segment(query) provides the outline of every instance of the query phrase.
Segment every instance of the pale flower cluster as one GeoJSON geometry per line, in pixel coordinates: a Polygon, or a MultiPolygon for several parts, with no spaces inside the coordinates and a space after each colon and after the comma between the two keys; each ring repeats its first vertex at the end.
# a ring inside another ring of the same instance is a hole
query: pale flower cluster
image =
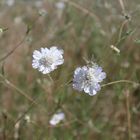
{"type": "MultiPolygon", "coordinates": [[[[83,91],[91,96],[96,94],[101,88],[100,82],[101,83],[106,77],[106,73],[104,72],[103,71],[102,67],[101,67],[94,63],[90,64],[92,65],[89,65],[81,67],[76,68],[75,72],[74,70],[73,83],[73,87],[74,89],[79,91],[83,91]]],[[[63,56],[64,52],[62,49],[58,49],[58,47],[54,46],[50,47],[52,48],[41,48],[41,50],[40,51],[36,50],[33,52],[33,56],[32,65],[34,69],[37,69],[44,74],[47,74],[55,70],[58,66],[63,64],[64,63],[64,59],[63,56]]],[[[58,117],[53,117],[56,118],[58,117]]],[[[56,120],[58,119],[53,119],[56,120]]]]}
{"type": "Polygon", "coordinates": [[[95,64],[91,65],[93,66],[85,66],[76,68],[75,72],[74,73],[73,84],[73,88],[79,91],[83,91],[88,94],[91,95],[91,96],[96,94],[101,88],[100,84],[99,83],[103,81],[106,77],[106,73],[102,71],[102,68],[95,64]]]}
{"type": "Polygon", "coordinates": [[[46,48],[41,48],[41,50],[40,51],[36,50],[33,53],[33,58],[32,65],[34,69],[37,69],[44,74],[50,73],[52,71],[56,69],[58,65],[60,65],[64,63],[63,54],[63,50],[60,50],[55,46],[51,47],[50,49],[46,48]]]}

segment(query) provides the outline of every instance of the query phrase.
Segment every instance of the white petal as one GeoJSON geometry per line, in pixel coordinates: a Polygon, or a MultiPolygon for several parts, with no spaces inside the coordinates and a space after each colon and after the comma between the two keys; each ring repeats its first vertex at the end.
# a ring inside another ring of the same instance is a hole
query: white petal
{"type": "Polygon", "coordinates": [[[39,71],[42,71],[40,72],[44,71],[45,68],[42,64],[39,68],[39,71]]]}
{"type": "Polygon", "coordinates": [[[101,67],[97,67],[96,69],[96,73],[100,74],[102,72],[102,68],[101,67]]]}
{"type": "Polygon", "coordinates": [[[103,72],[101,73],[97,76],[98,82],[102,82],[104,78],[105,79],[106,78],[106,74],[107,73],[103,72]]]}
{"type": "Polygon", "coordinates": [[[53,51],[57,50],[57,46],[53,46],[49,49],[52,51],[53,51]]]}
{"type": "Polygon", "coordinates": [[[57,61],[53,63],[56,65],[60,65],[64,63],[64,59],[60,59],[57,61]]]}
{"type": "Polygon", "coordinates": [[[43,56],[42,55],[39,51],[35,50],[33,53],[33,58],[38,60],[39,59],[43,56]]]}
{"type": "Polygon", "coordinates": [[[80,72],[81,68],[79,67],[75,69],[77,70],[74,71],[74,74],[78,74],[80,72]]]}
{"type": "Polygon", "coordinates": [[[44,53],[45,49],[46,48],[41,48],[41,53],[44,53]]]}
{"type": "Polygon", "coordinates": [[[53,70],[57,68],[58,67],[54,64],[53,63],[50,67],[51,70],[53,70]]]}
{"type": "Polygon", "coordinates": [[[46,53],[47,52],[50,50],[48,48],[44,48],[46,53]]]}
{"type": "Polygon", "coordinates": [[[37,63],[32,63],[32,67],[36,69],[37,68],[39,67],[39,64],[37,63]]]}
{"type": "Polygon", "coordinates": [[[102,72],[100,76],[103,80],[104,79],[106,78],[106,73],[104,72],[102,72]]]}
{"type": "Polygon", "coordinates": [[[90,87],[89,86],[85,86],[84,88],[84,92],[87,93],[91,92],[90,91],[90,87]]]}
{"type": "Polygon", "coordinates": [[[89,95],[92,96],[96,94],[97,93],[95,89],[91,87],[90,90],[89,95]]]}
{"type": "Polygon", "coordinates": [[[61,55],[65,53],[64,52],[63,49],[59,49],[59,52],[61,55]]]}
{"type": "Polygon", "coordinates": [[[42,56],[43,56],[47,55],[48,51],[47,52],[46,48],[41,48],[41,50],[42,56]]]}
{"type": "Polygon", "coordinates": [[[59,121],[55,119],[52,119],[52,121],[51,119],[49,123],[54,126],[59,123],[59,121]]]}
{"type": "Polygon", "coordinates": [[[99,91],[101,88],[100,84],[97,83],[94,85],[94,89],[97,91],[99,91]]]}
{"type": "Polygon", "coordinates": [[[59,49],[55,46],[53,46],[50,48],[51,49],[49,50],[57,56],[62,55],[64,53],[63,49],[59,49]]]}
{"type": "Polygon", "coordinates": [[[85,66],[84,66],[81,68],[85,71],[87,71],[89,69],[85,66]]]}
{"type": "Polygon", "coordinates": [[[43,74],[47,74],[51,72],[51,70],[47,68],[45,68],[42,72],[43,74]]]}
{"type": "Polygon", "coordinates": [[[59,112],[61,113],[54,114],[51,119],[49,123],[52,125],[56,125],[57,124],[65,118],[65,114],[63,112],[59,112]]]}

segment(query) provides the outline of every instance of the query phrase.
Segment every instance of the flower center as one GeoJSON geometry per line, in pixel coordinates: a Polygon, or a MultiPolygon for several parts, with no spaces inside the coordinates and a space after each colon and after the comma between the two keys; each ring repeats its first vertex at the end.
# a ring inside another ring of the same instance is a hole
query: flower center
{"type": "Polygon", "coordinates": [[[90,82],[91,83],[96,81],[96,76],[95,78],[94,71],[91,69],[89,69],[87,73],[86,77],[89,83],[90,82]]]}
{"type": "Polygon", "coordinates": [[[45,57],[41,58],[39,62],[40,64],[46,66],[44,67],[50,66],[53,62],[53,58],[51,57],[45,57]]]}

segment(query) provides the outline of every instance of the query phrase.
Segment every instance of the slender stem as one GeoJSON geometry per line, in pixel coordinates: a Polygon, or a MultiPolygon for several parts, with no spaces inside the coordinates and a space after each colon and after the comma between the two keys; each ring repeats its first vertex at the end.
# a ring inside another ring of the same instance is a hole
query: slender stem
{"type": "Polygon", "coordinates": [[[6,140],[7,139],[6,135],[6,131],[7,121],[7,116],[3,111],[3,120],[4,124],[3,133],[3,140],[6,140]]]}
{"type": "Polygon", "coordinates": [[[24,113],[23,111],[23,114],[20,116],[19,117],[15,122],[15,125],[20,122],[20,121],[32,108],[34,104],[33,102],[24,113]]]}
{"type": "Polygon", "coordinates": [[[119,0],[119,2],[123,12],[125,12],[125,8],[123,0],[119,0]]]}
{"type": "Polygon", "coordinates": [[[25,40],[27,36],[26,34],[21,41],[9,52],[4,56],[5,57],[0,58],[0,62],[4,61],[6,59],[12,54],[14,53],[16,49],[20,47],[25,40]]]}
{"type": "Polygon", "coordinates": [[[126,91],[126,103],[127,117],[127,121],[128,125],[127,123],[128,131],[128,139],[131,140],[131,119],[130,108],[129,95],[129,91],[126,91]]]}
{"type": "Polygon", "coordinates": [[[48,74],[48,76],[50,79],[53,84],[54,82],[54,81],[50,74],[48,74]]]}
{"type": "Polygon", "coordinates": [[[17,91],[19,92],[17,93],[19,93],[31,102],[35,104],[36,105],[40,105],[34,100],[36,99],[34,99],[27,94],[15,85],[2,75],[0,73],[0,77],[3,79],[4,83],[5,84],[14,89],[17,91]]]}
{"type": "Polygon", "coordinates": [[[119,81],[115,81],[105,84],[101,85],[101,87],[105,87],[111,85],[119,83],[128,83],[138,85],[140,85],[140,83],[134,82],[135,81],[123,80],[117,80],[119,81]]]}
{"type": "Polygon", "coordinates": [[[74,1],[64,0],[64,2],[66,2],[70,5],[74,7],[79,10],[88,15],[92,18],[99,22],[100,21],[98,17],[92,12],[82,6],[81,6],[75,2],[74,1]]]}
{"type": "Polygon", "coordinates": [[[34,25],[35,27],[35,25],[38,20],[40,16],[38,16],[34,21],[32,25],[31,24],[31,29],[27,27],[27,30],[24,36],[20,42],[10,51],[4,56],[1,58],[0,59],[0,63],[7,59],[7,58],[15,52],[18,48],[22,46],[22,45],[25,41],[29,33],[33,27],[34,25]]]}
{"type": "Polygon", "coordinates": [[[115,46],[118,46],[119,42],[120,43],[123,30],[124,26],[128,23],[128,20],[127,20],[123,21],[123,22],[120,28],[118,39],[117,44],[116,42],[115,46]]]}

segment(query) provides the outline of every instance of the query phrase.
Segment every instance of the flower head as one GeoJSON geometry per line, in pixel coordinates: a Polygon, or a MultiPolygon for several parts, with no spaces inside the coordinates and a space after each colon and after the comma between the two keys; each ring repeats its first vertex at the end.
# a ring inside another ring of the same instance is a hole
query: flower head
{"type": "Polygon", "coordinates": [[[55,126],[56,125],[61,121],[65,119],[65,114],[63,112],[59,112],[61,113],[54,114],[49,122],[51,125],[55,126]]]}
{"type": "Polygon", "coordinates": [[[34,69],[37,69],[44,74],[50,73],[52,71],[57,68],[57,66],[62,64],[64,63],[63,54],[63,50],[60,50],[56,47],[54,46],[49,49],[47,48],[41,48],[41,51],[36,50],[33,52],[33,56],[32,65],[34,69]]]}
{"type": "Polygon", "coordinates": [[[91,65],[93,66],[85,66],[76,68],[75,72],[74,73],[73,84],[73,88],[79,91],[83,91],[88,94],[91,95],[91,96],[96,94],[101,88],[100,84],[99,83],[103,81],[106,77],[106,73],[102,71],[102,68],[95,64],[91,65]]]}
{"type": "Polygon", "coordinates": [[[65,7],[65,3],[62,1],[58,1],[60,2],[57,2],[55,6],[56,6],[56,8],[63,10],[65,7]]]}

